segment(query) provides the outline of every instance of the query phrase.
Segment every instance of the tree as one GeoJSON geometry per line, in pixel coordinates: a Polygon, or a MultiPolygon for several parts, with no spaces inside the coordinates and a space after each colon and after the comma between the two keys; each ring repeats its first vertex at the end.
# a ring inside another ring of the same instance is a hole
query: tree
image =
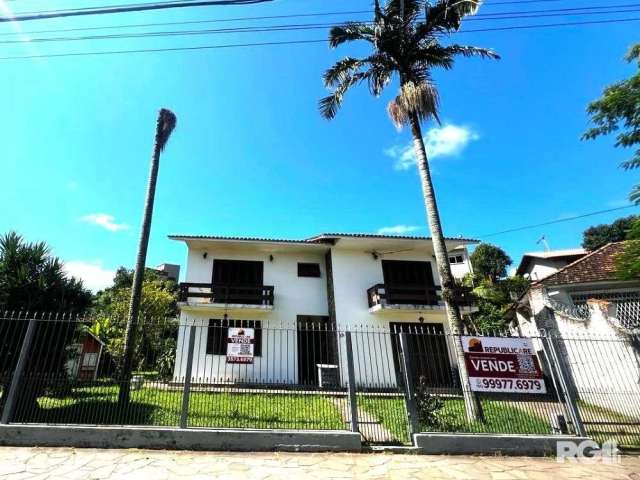
{"type": "MultiPolygon", "coordinates": [[[[5,316],[0,320],[0,375],[2,391],[6,393],[20,353],[29,323],[33,325],[32,341],[23,373],[27,379],[20,382],[18,418],[25,412],[33,412],[37,405],[36,400],[40,392],[50,384],[66,381],[65,363],[71,356],[69,348],[78,331],[78,323],[74,321],[35,321],[46,313],[83,314],[90,305],[92,296],[83,286],[82,282],[65,275],[63,261],[51,255],[49,247],[44,242],[30,243],[13,231],[0,237],[0,311],[22,312],[18,319],[5,316]]],[[[7,396],[3,394],[0,398],[1,411],[7,396]]]]}
{"type": "Polygon", "coordinates": [[[144,209],[143,218],[131,294],[128,319],[125,332],[124,349],[122,368],[122,374],[119,395],[119,405],[128,405],[130,393],[130,381],[135,343],[135,338],[139,313],[144,271],[152,218],[160,156],[166,145],[176,125],[176,117],[174,113],[167,109],[162,108],[159,112],[157,119],[155,137],[144,209]]]}
{"type": "Polygon", "coordinates": [[[628,216],[617,220],[610,224],[602,224],[590,227],[583,232],[583,238],[582,247],[588,251],[593,251],[609,243],[623,241],[627,236],[627,232],[632,226],[640,217],[636,216],[628,216]]]}
{"type": "Polygon", "coordinates": [[[640,279],[640,218],[636,218],[632,223],[627,233],[626,240],[623,250],[615,259],[615,264],[618,277],[623,280],[636,280],[640,279]]]}
{"type": "MultiPolygon", "coordinates": [[[[448,260],[444,237],[421,129],[421,121],[438,120],[439,95],[431,74],[434,68],[451,69],[457,56],[498,59],[498,55],[490,49],[455,44],[443,45],[440,40],[446,35],[458,31],[464,16],[476,13],[480,4],[479,0],[439,0],[435,2],[414,0],[388,0],[382,9],[379,0],[375,0],[374,18],[372,23],[350,22],[331,28],[328,43],[334,48],[351,41],[364,41],[370,45],[371,53],[364,58],[345,57],[326,71],[323,78],[325,86],[332,92],[319,103],[321,114],[327,119],[334,119],[346,93],[353,86],[367,82],[370,93],[377,97],[397,75],[400,88],[396,98],[388,104],[388,113],[396,127],[410,126],[412,134],[425,207],[440,276],[448,323],[452,330],[460,332],[463,326],[458,306],[451,301],[454,282],[448,260]],[[420,19],[423,7],[426,19],[420,19]]],[[[465,368],[462,344],[454,341],[461,382],[464,387],[466,412],[471,419],[479,418],[479,406],[470,391],[468,375],[465,368]]]]}
{"type": "MultiPolygon", "coordinates": [[[[638,72],[629,79],[617,82],[605,88],[602,97],[588,105],[587,112],[591,117],[591,121],[595,126],[584,133],[582,139],[591,139],[617,132],[615,146],[626,148],[640,145],[640,44],[636,44],[630,49],[625,58],[628,63],[637,61],[638,72]]],[[[626,170],[640,168],[640,148],[638,148],[630,159],[620,165],[626,170]]],[[[640,204],[640,185],[635,185],[629,197],[635,204],[640,204]]]]}
{"type": "MultiPolygon", "coordinates": [[[[177,332],[175,319],[176,311],[176,299],[175,290],[168,289],[164,281],[145,278],[142,288],[139,317],[142,321],[136,324],[135,340],[131,363],[132,369],[141,370],[148,370],[156,367],[157,360],[163,356],[168,350],[175,357],[175,340],[177,332]]],[[[100,293],[97,298],[94,312],[95,320],[90,332],[97,336],[104,342],[106,350],[116,365],[122,365],[125,346],[125,336],[131,292],[131,286],[118,288],[115,281],[114,286],[100,293]]],[[[166,371],[160,373],[167,374],[173,373],[166,371]]]]}
{"type": "Polygon", "coordinates": [[[485,243],[481,243],[476,248],[469,258],[473,267],[473,272],[494,285],[499,279],[506,277],[507,273],[507,267],[512,264],[511,258],[500,247],[485,243]]]}

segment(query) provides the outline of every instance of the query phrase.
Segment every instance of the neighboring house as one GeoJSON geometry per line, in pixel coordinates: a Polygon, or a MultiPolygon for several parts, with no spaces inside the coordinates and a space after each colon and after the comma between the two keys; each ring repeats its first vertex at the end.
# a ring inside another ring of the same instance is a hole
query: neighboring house
{"type": "Polygon", "coordinates": [[[586,255],[587,251],[579,247],[575,249],[556,250],[550,251],[525,253],[516,271],[516,275],[520,275],[533,281],[538,281],[556,272],[562,268],[586,255]]]}
{"type": "MultiPolygon", "coordinates": [[[[324,234],[303,240],[174,235],[168,238],[186,243],[188,250],[186,282],[180,284],[181,325],[210,326],[196,338],[194,376],[208,382],[244,380],[296,383],[318,383],[317,365],[338,364],[337,355],[342,356],[343,339],[338,339],[339,333],[346,330],[377,330],[384,333],[354,344],[354,355],[365,359],[373,350],[392,359],[388,364],[394,365],[398,357],[397,346],[388,332],[400,332],[414,325],[428,325],[434,332],[445,332],[446,319],[432,243],[429,238],[357,234],[324,234]],[[254,368],[249,372],[227,363],[227,332],[229,327],[255,328],[255,351],[254,368]]],[[[446,242],[455,277],[461,278],[470,271],[466,245],[478,243],[470,239],[448,238],[446,242]]],[[[435,342],[428,354],[439,355],[437,362],[450,372],[455,361],[444,335],[430,337],[424,341],[435,342]]],[[[179,331],[175,375],[177,379],[184,378],[186,367],[184,360],[188,334],[184,326],[179,331]]],[[[369,378],[362,372],[356,371],[357,380],[395,386],[396,371],[376,371],[376,379],[369,378]]],[[[468,294],[460,290],[460,302],[468,301],[468,294]]],[[[469,313],[473,307],[465,306],[461,311],[469,313]]]]}
{"type": "MultiPolygon", "coordinates": [[[[535,336],[541,331],[562,337],[560,352],[569,368],[572,383],[576,391],[592,392],[587,401],[608,409],[619,409],[628,406],[630,397],[612,403],[610,392],[623,390],[637,399],[640,394],[640,354],[638,341],[640,332],[640,280],[624,281],[616,278],[615,257],[624,249],[624,241],[606,245],[578,259],[539,281],[532,283],[529,289],[518,301],[512,310],[513,321],[512,325],[520,334],[535,336]],[[616,363],[618,376],[611,375],[610,362],[616,363]]],[[[640,416],[640,404],[633,413],[640,416]]]]}
{"type": "Polygon", "coordinates": [[[159,265],[155,268],[156,272],[167,279],[167,280],[171,280],[177,282],[179,281],[180,266],[179,265],[163,263],[159,265]]]}
{"type": "Polygon", "coordinates": [[[70,377],[79,380],[95,380],[97,377],[98,368],[104,344],[100,339],[89,332],[83,332],[80,343],[73,345],[75,351],[72,359],[67,364],[67,371],[70,377]]]}

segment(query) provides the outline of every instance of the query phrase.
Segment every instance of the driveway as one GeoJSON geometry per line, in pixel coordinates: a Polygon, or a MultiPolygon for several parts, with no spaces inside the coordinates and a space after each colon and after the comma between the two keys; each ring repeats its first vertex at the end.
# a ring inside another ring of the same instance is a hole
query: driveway
{"type": "Polygon", "coordinates": [[[615,479],[640,480],[640,457],[622,457],[621,463],[613,465],[578,463],[558,463],[552,458],[442,456],[426,456],[377,453],[361,454],[311,453],[241,453],[123,450],[74,449],[70,448],[24,448],[0,447],[0,480],[43,479],[77,480],[102,479],[162,480],[179,478],[240,480],[251,479],[269,480],[282,479],[291,480],[299,478],[336,479],[468,479],[517,480],[532,479],[536,480],[587,479],[611,480],[615,479]]]}

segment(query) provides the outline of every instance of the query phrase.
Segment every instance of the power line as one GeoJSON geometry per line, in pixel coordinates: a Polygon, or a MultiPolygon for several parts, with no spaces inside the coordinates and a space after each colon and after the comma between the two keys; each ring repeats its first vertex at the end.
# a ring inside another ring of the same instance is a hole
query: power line
{"type": "Polygon", "coordinates": [[[140,4],[131,4],[123,6],[112,6],[104,8],[92,8],[68,10],[37,12],[8,17],[0,17],[0,23],[5,22],[17,22],[78,16],[112,14],[158,10],[210,6],[239,5],[246,5],[270,2],[274,0],[215,0],[182,2],[174,0],[169,2],[163,2],[140,4]]]}
{"type": "MultiPolygon", "coordinates": [[[[49,33],[59,33],[79,31],[105,30],[123,28],[137,28],[159,26],[165,26],[233,22],[255,20],[271,20],[289,18],[301,18],[372,13],[370,10],[357,10],[355,11],[342,11],[276,15],[199,20],[188,21],[144,23],[118,25],[45,30],[22,32],[1,32],[0,36],[31,35],[49,33]]],[[[540,18],[552,16],[567,16],[595,14],[609,14],[635,12],[635,10],[614,10],[591,12],[591,10],[600,9],[625,8],[640,7],[639,3],[633,4],[581,7],[558,9],[534,10],[510,12],[497,12],[477,15],[465,19],[466,21],[489,20],[499,20],[525,18],[540,18]],[[501,16],[498,18],[485,18],[485,17],[501,16]],[[543,13],[539,15],[529,15],[527,14],[543,13]],[[582,10],[589,10],[586,12],[578,12],[582,10]],[[571,15],[569,11],[577,13],[571,15]],[[515,14],[518,16],[510,16],[515,14]]]]}
{"type": "MultiPolygon", "coordinates": [[[[73,57],[97,55],[103,55],[133,53],[147,53],[160,52],[217,49],[281,45],[324,43],[328,39],[311,39],[305,40],[245,43],[233,44],[208,45],[187,47],[175,47],[148,49],[117,50],[90,52],[71,52],[65,53],[0,57],[0,60],[12,60],[46,58],[73,57]]],[[[600,20],[576,22],[569,22],[549,24],[527,25],[500,27],[477,29],[460,31],[456,33],[469,33],[495,31],[503,31],[521,29],[555,28],[562,27],[584,25],[626,23],[640,21],[640,17],[633,18],[606,20],[600,20]]]]}
{"type": "MultiPolygon", "coordinates": [[[[112,39],[192,35],[201,35],[223,33],[248,33],[297,30],[312,30],[328,28],[341,23],[334,23],[306,24],[290,24],[262,26],[237,27],[222,29],[188,30],[154,32],[122,33],[101,35],[69,37],[24,38],[17,40],[0,41],[0,44],[9,44],[31,42],[45,42],[112,39]]],[[[91,27],[33,32],[12,32],[0,34],[0,36],[14,35],[25,36],[41,33],[61,33],[75,31],[84,31],[106,29],[174,25],[214,23],[265,17],[242,17],[235,19],[218,19],[194,21],[168,22],[100,27],[91,27]]],[[[589,11],[572,13],[564,12],[568,10],[578,10],[576,9],[560,9],[559,13],[549,13],[543,15],[515,16],[504,16],[500,18],[471,18],[467,20],[501,20],[527,18],[537,18],[594,15],[604,15],[624,13],[636,13],[640,11],[629,7],[640,7],[639,3],[619,6],[628,8],[624,10],[600,11],[590,11],[595,8],[607,8],[605,7],[587,7],[589,11]]],[[[308,16],[333,14],[328,12],[323,14],[305,14],[308,16]]],[[[269,18],[280,18],[283,16],[270,16],[269,18]]],[[[554,10],[548,10],[548,12],[554,12],[554,10]]]]}
{"type": "MultiPolygon", "coordinates": [[[[0,44],[38,43],[47,42],[83,41],[90,40],[107,40],[137,38],[186,36],[220,34],[241,33],[258,33],[292,31],[305,31],[321,29],[325,29],[338,24],[336,23],[321,23],[319,24],[287,24],[264,26],[252,26],[211,29],[167,31],[120,33],[101,35],[88,35],[72,37],[52,37],[32,38],[13,40],[0,40],[0,44]]],[[[607,12],[605,13],[635,13],[640,12],[640,8],[630,10],[607,12]]],[[[479,31],[487,31],[492,29],[479,29],[474,30],[464,30],[459,33],[479,31]]],[[[511,29],[519,26],[511,26],[507,27],[495,27],[496,30],[505,29],[511,29]]],[[[601,13],[602,12],[585,12],[584,15],[589,15],[601,13]]],[[[568,14],[555,14],[555,16],[565,16],[568,14]]],[[[536,26],[521,26],[524,28],[534,27],[536,26]]],[[[518,17],[507,17],[510,18],[520,18],[518,17]]]]}
{"type": "Polygon", "coordinates": [[[485,238],[530,229],[574,220],[593,216],[634,207],[638,207],[635,205],[626,205],[628,206],[617,207],[583,214],[540,223],[518,227],[488,234],[477,236],[479,238],[485,238]]]}

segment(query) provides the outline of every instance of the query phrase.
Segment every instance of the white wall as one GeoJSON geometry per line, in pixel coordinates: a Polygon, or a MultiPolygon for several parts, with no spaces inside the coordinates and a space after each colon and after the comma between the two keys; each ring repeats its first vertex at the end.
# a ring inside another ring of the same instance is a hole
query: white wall
{"type": "MultiPolygon", "coordinates": [[[[204,250],[190,249],[187,262],[186,282],[201,283],[211,283],[214,259],[245,260],[262,261],[264,265],[264,285],[274,285],[274,308],[270,311],[235,310],[228,318],[243,320],[261,320],[263,329],[262,358],[256,357],[253,366],[227,365],[225,356],[211,355],[206,354],[206,326],[210,318],[222,318],[223,311],[181,312],[181,324],[192,323],[198,326],[192,376],[196,378],[232,381],[258,379],[276,382],[297,380],[296,339],[297,315],[328,316],[325,261],[323,252],[275,252],[273,261],[268,260],[270,253],[260,252],[253,249],[227,249],[207,250],[207,259],[203,258],[204,250]],[[297,277],[297,262],[311,262],[320,264],[321,278],[297,277]]],[[[178,380],[185,376],[185,366],[181,358],[187,352],[188,338],[185,334],[185,328],[181,327],[178,338],[177,358],[174,375],[178,380]]]]}
{"type": "Polygon", "coordinates": [[[564,260],[559,260],[539,258],[532,258],[528,267],[524,274],[524,276],[529,278],[534,281],[540,280],[556,272],[561,268],[567,265],[568,262],[564,260]]]}

